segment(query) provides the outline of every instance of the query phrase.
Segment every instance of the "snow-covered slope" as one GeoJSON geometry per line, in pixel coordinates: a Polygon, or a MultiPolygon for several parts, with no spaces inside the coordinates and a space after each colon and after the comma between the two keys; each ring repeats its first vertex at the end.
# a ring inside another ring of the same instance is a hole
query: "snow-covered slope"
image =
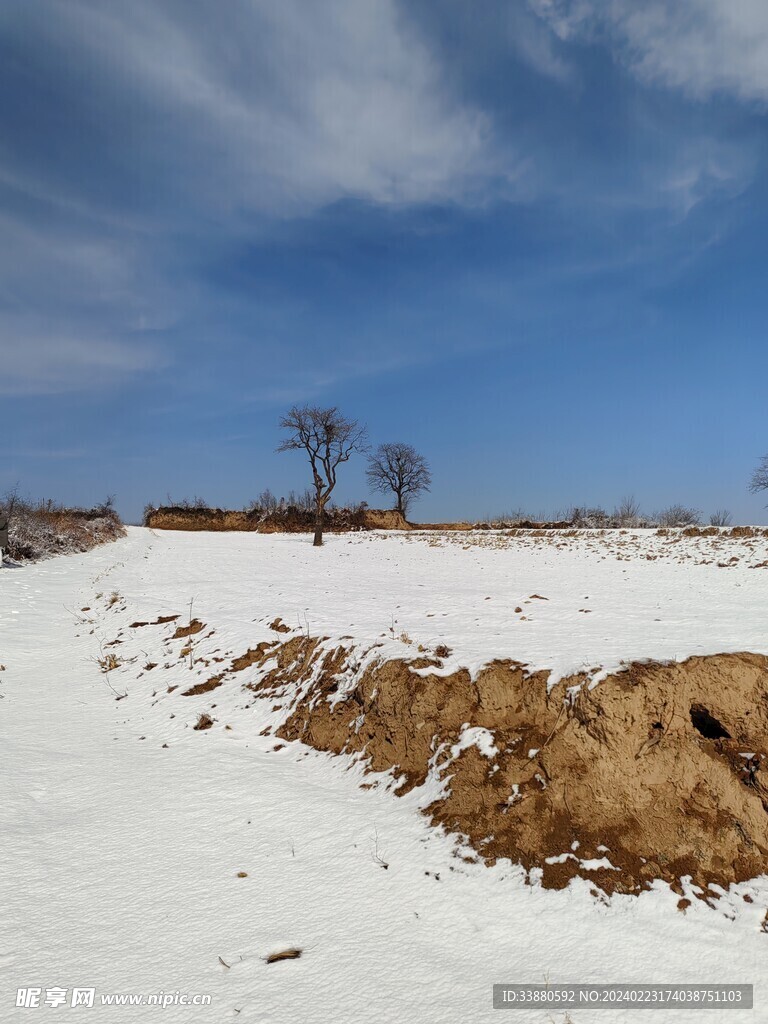
{"type": "MultiPolygon", "coordinates": [[[[99,1007],[93,1020],[367,1022],[493,1020],[491,984],[503,981],[755,982],[755,1011],[727,1013],[729,1022],[768,1020],[764,962],[768,937],[761,929],[768,897],[765,881],[739,886],[714,910],[698,901],[681,913],[675,895],[662,886],[640,896],[596,900],[581,881],[557,893],[524,884],[518,869],[503,862],[492,868],[462,858],[455,839],[433,831],[417,812],[418,792],[396,800],[385,786],[362,790],[360,766],[260,734],[271,709],[235,687],[181,700],[176,689],[209,678],[219,657],[235,656],[276,635],[268,626],[276,618],[311,636],[350,637],[363,650],[379,642],[378,655],[399,657],[444,644],[453,650],[445,669],[507,656],[561,674],[580,669],[614,668],[625,660],[744,650],[767,652],[768,585],[766,540],[626,536],[551,539],[478,536],[359,535],[331,537],[319,552],[302,536],[159,534],[132,528],[127,539],[89,553],[0,573],[0,741],[5,754],[0,811],[4,840],[0,853],[2,1021],[36,1016],[15,1006],[17,988],[94,987],[97,994],[210,994],[208,1007],[99,1007]],[[193,617],[206,624],[193,638],[191,661],[172,631],[193,617]],[[261,958],[291,945],[304,949],[301,959],[269,965],[261,958]],[[214,729],[194,731],[198,712],[214,704],[220,717],[214,729]],[[106,675],[96,662],[111,653],[118,664],[106,675]],[[178,622],[129,628],[174,613],[178,622]]],[[[515,1020],[562,1022],[562,1014],[533,1010],[515,1020]]],[[[607,1020],[606,1013],[573,1011],[574,1024],[607,1020]]],[[[645,1020],[641,1013],[610,1011],[611,1020],[645,1020]]],[[[653,1020],[676,1020],[682,1015],[658,1010],[653,1020]]],[[[73,1020],[88,1011],[67,1009],[73,1020]]]]}
{"type": "Polygon", "coordinates": [[[554,678],[589,669],[615,670],[625,662],[642,659],[681,660],[692,655],[746,650],[768,654],[768,538],[683,537],[679,531],[563,535],[437,534],[372,533],[329,536],[321,553],[311,547],[305,536],[283,535],[164,533],[132,529],[129,540],[110,550],[127,563],[104,578],[102,590],[118,589],[129,600],[128,619],[154,619],[158,608],[186,614],[193,598],[193,615],[218,628],[216,647],[275,636],[263,627],[277,615],[292,629],[315,636],[349,637],[361,648],[381,641],[380,656],[402,657],[420,644],[431,650],[444,643],[453,651],[445,671],[462,665],[474,671],[496,657],[513,658],[536,669],[551,669],[554,678]],[[140,580],[131,562],[151,556],[151,570],[140,580]]]}

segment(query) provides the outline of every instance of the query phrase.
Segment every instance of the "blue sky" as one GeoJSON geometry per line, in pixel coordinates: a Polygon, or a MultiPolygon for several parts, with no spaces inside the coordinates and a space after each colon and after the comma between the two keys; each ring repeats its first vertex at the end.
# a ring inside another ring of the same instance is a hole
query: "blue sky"
{"type": "MultiPolygon", "coordinates": [[[[200,494],[211,503],[239,507],[268,485],[277,495],[306,485],[306,470],[298,455],[276,455],[278,417],[292,403],[332,404],[367,422],[373,442],[401,440],[416,444],[433,465],[434,489],[413,510],[422,519],[480,517],[523,506],[534,513],[579,504],[613,505],[632,492],[648,511],[679,501],[708,512],[727,506],[739,521],[766,522],[765,501],[747,491],[751,471],[768,448],[765,262],[768,248],[768,9],[762,0],[486,0],[481,6],[461,0],[227,0],[6,0],[0,11],[0,379],[6,426],[0,460],[0,488],[87,505],[113,492],[125,517],[136,519],[145,503],[200,494]]],[[[338,500],[367,498],[362,459],[339,481],[338,500]]]]}

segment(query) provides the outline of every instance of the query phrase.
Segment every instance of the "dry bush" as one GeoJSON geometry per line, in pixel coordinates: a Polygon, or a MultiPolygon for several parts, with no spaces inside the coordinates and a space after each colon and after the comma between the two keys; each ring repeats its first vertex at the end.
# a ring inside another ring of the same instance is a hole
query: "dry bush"
{"type": "Polygon", "coordinates": [[[101,504],[90,509],[67,508],[49,499],[36,501],[20,498],[14,493],[6,495],[0,502],[0,514],[7,515],[9,522],[9,556],[18,561],[29,561],[52,556],[86,551],[102,543],[115,540],[125,535],[124,527],[110,497],[101,504]]]}
{"type": "Polygon", "coordinates": [[[243,508],[245,512],[262,516],[287,513],[290,509],[304,512],[314,509],[314,499],[311,491],[307,488],[302,492],[296,492],[292,490],[286,496],[282,496],[278,499],[267,487],[254,499],[243,508]]]}
{"type": "Polygon", "coordinates": [[[732,525],[732,515],[727,509],[719,509],[711,514],[709,521],[711,526],[718,527],[726,527],[732,525]]]}
{"type": "Polygon", "coordinates": [[[622,498],[614,513],[613,517],[617,526],[627,528],[636,528],[645,525],[646,521],[642,513],[640,505],[636,498],[632,494],[622,498]]]}
{"type": "Polygon", "coordinates": [[[675,504],[655,514],[653,518],[658,526],[663,527],[681,527],[699,525],[701,522],[701,514],[698,510],[684,506],[679,504],[675,504]]]}
{"type": "Polygon", "coordinates": [[[111,653],[100,657],[97,660],[100,670],[105,673],[115,670],[119,667],[121,663],[119,658],[115,655],[111,653]]]}

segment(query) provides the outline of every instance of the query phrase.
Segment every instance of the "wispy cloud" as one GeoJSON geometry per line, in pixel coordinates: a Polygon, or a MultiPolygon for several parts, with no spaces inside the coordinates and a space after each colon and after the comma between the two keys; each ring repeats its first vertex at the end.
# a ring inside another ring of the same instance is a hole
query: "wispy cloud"
{"type": "Polygon", "coordinates": [[[12,395],[27,394],[53,394],[71,391],[86,391],[110,386],[127,375],[158,368],[163,362],[162,352],[141,342],[133,343],[100,336],[84,329],[80,336],[59,330],[46,320],[25,316],[11,316],[0,313],[0,394],[12,395]]]}
{"type": "Polygon", "coordinates": [[[562,39],[608,37],[620,58],[642,79],[679,89],[696,98],[707,98],[718,92],[749,101],[768,102],[768,5],[760,0],[651,0],[530,0],[531,7],[547,20],[562,39]]]}
{"type": "Polygon", "coordinates": [[[435,8],[430,4],[427,29],[403,0],[229,0],[225,5],[199,0],[8,0],[0,11],[0,90],[14,100],[0,107],[0,328],[0,388],[6,395],[92,391],[145,375],[176,359],[175,384],[201,389],[227,366],[236,386],[255,349],[269,369],[253,377],[252,392],[276,399],[296,391],[295,366],[307,371],[303,392],[327,390],[357,376],[442,355],[446,330],[376,331],[367,347],[357,339],[367,316],[351,316],[352,298],[345,298],[346,336],[336,338],[333,316],[281,282],[268,294],[214,279],[218,265],[231,265],[255,238],[267,248],[281,230],[352,202],[400,217],[417,207],[440,206],[475,217],[500,204],[558,203],[566,218],[573,212],[663,210],[672,222],[712,196],[733,196],[752,179],[755,157],[748,144],[693,125],[678,134],[635,121],[637,152],[628,160],[619,139],[610,158],[590,150],[595,123],[588,123],[584,141],[567,121],[586,115],[573,98],[583,86],[572,39],[601,38],[643,80],[664,82],[695,96],[727,87],[740,96],[760,98],[764,39],[762,6],[745,1],[734,14],[722,0],[682,0],[679,9],[656,0],[638,6],[626,0],[530,0],[530,6],[489,2],[482,19],[460,1],[439,6],[467,53],[455,60],[439,44],[435,8]],[[319,324],[333,340],[333,363],[306,343],[305,331],[319,324]],[[541,118],[527,97],[531,80],[549,90],[541,118]],[[515,92],[506,80],[511,60],[529,76],[515,92]],[[194,356],[222,353],[207,375],[200,375],[194,356]]]}
{"type": "MultiPolygon", "coordinates": [[[[154,186],[167,194],[172,178],[176,202],[202,204],[208,214],[245,208],[273,214],[324,204],[350,194],[385,203],[461,200],[489,173],[498,173],[489,146],[489,124],[483,112],[450,93],[442,69],[396,11],[392,0],[334,0],[322,5],[285,0],[279,4],[235,0],[224,7],[176,0],[167,3],[70,0],[65,5],[42,0],[31,14],[27,5],[16,5],[20,23],[60,59],[81,64],[81,76],[100,82],[129,136],[117,131],[101,161],[125,152],[127,183],[140,186],[141,167],[128,151],[139,146],[154,186]]],[[[79,127],[88,133],[102,117],[90,96],[73,95],[79,127]]]]}
{"type": "Polygon", "coordinates": [[[0,88],[16,99],[0,113],[0,348],[6,361],[0,385],[6,394],[79,390],[140,372],[156,364],[145,329],[176,324],[182,307],[188,319],[200,298],[193,269],[250,232],[264,235],[266,223],[310,213],[342,199],[355,198],[387,206],[474,202],[491,175],[502,181],[512,176],[495,154],[489,116],[452,90],[441,66],[390,0],[332,0],[323,6],[288,0],[279,4],[233,0],[225,6],[185,1],[115,0],[42,0],[34,5],[12,0],[0,15],[0,88]],[[18,75],[19,60],[30,74],[18,75]]]}

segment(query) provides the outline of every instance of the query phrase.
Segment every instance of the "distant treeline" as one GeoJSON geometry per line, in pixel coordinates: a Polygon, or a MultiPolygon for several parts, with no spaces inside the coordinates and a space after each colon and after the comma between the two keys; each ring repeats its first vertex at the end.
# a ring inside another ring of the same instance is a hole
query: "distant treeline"
{"type": "MultiPolygon", "coordinates": [[[[601,529],[622,528],[676,528],[703,525],[705,521],[703,513],[697,509],[680,504],[675,504],[651,513],[644,513],[634,497],[627,497],[611,512],[600,506],[571,506],[552,515],[540,512],[536,514],[520,509],[496,516],[487,516],[484,521],[489,525],[519,527],[527,525],[601,529]]],[[[726,527],[732,525],[732,516],[728,510],[718,509],[708,517],[708,525],[715,527],[726,527]]]]}

